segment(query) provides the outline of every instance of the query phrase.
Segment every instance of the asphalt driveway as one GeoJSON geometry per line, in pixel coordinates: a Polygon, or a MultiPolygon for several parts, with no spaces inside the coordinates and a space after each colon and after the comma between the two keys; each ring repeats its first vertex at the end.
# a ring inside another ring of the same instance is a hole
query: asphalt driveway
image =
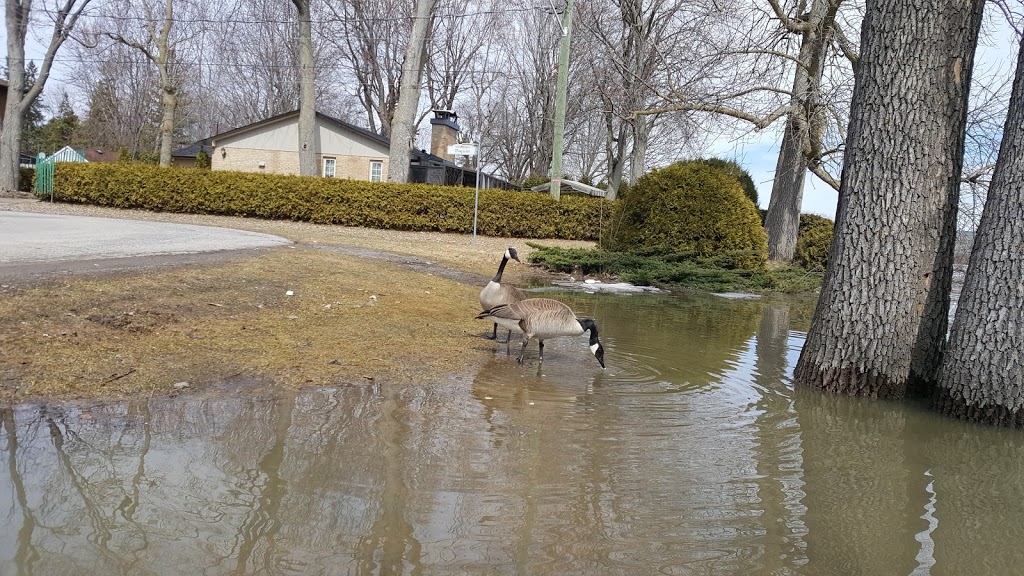
{"type": "Polygon", "coordinates": [[[274,235],[216,227],[162,222],[77,216],[0,211],[0,280],[61,273],[133,268],[169,264],[181,264],[248,253],[258,250],[291,244],[290,240],[274,235]]]}

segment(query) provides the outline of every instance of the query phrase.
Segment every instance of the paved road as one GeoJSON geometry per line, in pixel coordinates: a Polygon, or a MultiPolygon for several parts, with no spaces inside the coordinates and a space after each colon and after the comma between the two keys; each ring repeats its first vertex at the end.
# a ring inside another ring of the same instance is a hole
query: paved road
{"type": "Polygon", "coordinates": [[[156,264],[194,261],[197,255],[226,253],[291,244],[290,240],[268,234],[214,227],[160,222],[0,211],[0,278],[51,272],[71,272],[90,269],[126,268],[156,264]]]}

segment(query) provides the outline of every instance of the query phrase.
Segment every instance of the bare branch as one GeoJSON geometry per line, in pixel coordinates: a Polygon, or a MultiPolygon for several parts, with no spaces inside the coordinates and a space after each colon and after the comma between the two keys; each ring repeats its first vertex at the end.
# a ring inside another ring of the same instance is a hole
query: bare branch
{"type": "Polygon", "coordinates": [[[767,0],[776,16],[781,22],[784,27],[792,32],[798,33],[812,30],[810,23],[799,20],[789,18],[785,13],[777,0],[767,0]]]}
{"type": "Polygon", "coordinates": [[[838,192],[840,189],[840,181],[835,178],[824,169],[824,167],[819,164],[811,167],[810,171],[818,177],[822,181],[838,192]]]}

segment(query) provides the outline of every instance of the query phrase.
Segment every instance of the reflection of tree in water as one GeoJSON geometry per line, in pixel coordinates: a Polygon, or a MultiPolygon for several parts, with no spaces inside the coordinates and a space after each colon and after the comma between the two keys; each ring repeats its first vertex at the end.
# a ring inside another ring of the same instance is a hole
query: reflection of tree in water
{"type": "Polygon", "coordinates": [[[0,407],[0,420],[6,440],[6,447],[8,454],[8,465],[11,484],[14,492],[16,503],[21,515],[21,522],[17,534],[17,549],[14,557],[18,576],[34,573],[33,567],[41,558],[32,541],[34,531],[37,523],[32,509],[28,502],[25,483],[19,470],[18,460],[19,452],[17,423],[14,410],[8,407],[0,407]]]}
{"type": "Polygon", "coordinates": [[[756,357],[752,381],[760,397],[754,405],[759,412],[754,421],[753,453],[755,458],[757,495],[763,512],[760,516],[763,536],[759,538],[760,556],[759,560],[763,568],[773,572],[796,568],[806,560],[806,554],[803,536],[806,530],[803,524],[803,505],[799,502],[803,495],[799,481],[801,461],[800,431],[796,421],[791,390],[787,384],[787,358],[790,330],[790,306],[784,301],[767,303],[763,309],[756,337],[756,357]]]}
{"type": "Polygon", "coordinates": [[[917,444],[911,441],[905,405],[899,403],[824,395],[819,391],[800,388],[794,394],[803,452],[804,505],[806,509],[806,542],[808,562],[802,571],[811,574],[910,574],[917,566],[916,556],[920,547],[914,536],[927,530],[929,524],[921,517],[928,502],[926,466],[917,444]]]}
{"type": "Polygon", "coordinates": [[[407,517],[413,505],[408,484],[410,427],[407,421],[411,413],[401,386],[382,385],[383,404],[376,431],[384,443],[381,457],[384,463],[383,490],[381,495],[379,516],[366,535],[360,539],[356,553],[359,574],[405,574],[407,562],[412,574],[422,574],[423,568],[421,560],[422,546],[414,534],[414,528],[407,517]]]}

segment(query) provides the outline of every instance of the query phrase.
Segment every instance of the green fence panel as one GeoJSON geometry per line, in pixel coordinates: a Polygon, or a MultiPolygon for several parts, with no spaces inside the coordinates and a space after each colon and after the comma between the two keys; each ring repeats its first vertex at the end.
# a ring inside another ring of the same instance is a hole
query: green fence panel
{"type": "Polygon", "coordinates": [[[37,163],[34,189],[37,195],[44,195],[48,194],[52,195],[54,182],[54,169],[55,163],[43,161],[37,163]]]}

